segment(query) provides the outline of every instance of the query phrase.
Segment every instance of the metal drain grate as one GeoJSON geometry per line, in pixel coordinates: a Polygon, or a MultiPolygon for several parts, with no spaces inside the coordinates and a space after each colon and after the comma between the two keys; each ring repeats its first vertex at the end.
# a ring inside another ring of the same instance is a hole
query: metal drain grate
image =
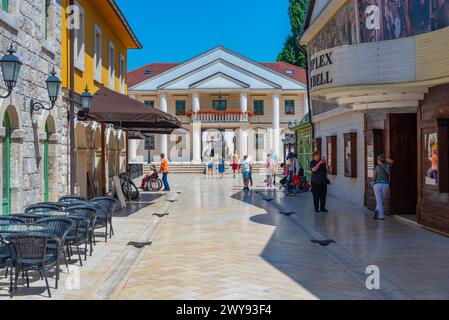
{"type": "Polygon", "coordinates": [[[147,246],[151,246],[152,245],[152,241],[148,241],[150,242],[130,242],[129,241],[128,246],[134,246],[134,247],[139,249],[143,248],[147,246]]]}
{"type": "Polygon", "coordinates": [[[325,240],[311,240],[312,243],[318,244],[322,246],[327,246],[331,244],[336,243],[337,242],[331,239],[327,239],[325,240]]]}

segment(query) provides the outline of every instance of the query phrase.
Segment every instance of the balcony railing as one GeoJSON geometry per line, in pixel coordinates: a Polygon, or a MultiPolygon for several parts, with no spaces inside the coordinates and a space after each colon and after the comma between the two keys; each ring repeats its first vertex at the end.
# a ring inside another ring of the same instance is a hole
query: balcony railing
{"type": "Polygon", "coordinates": [[[244,112],[232,110],[226,111],[202,110],[196,113],[191,112],[186,115],[189,117],[191,117],[193,122],[212,123],[221,123],[242,122],[248,122],[249,118],[253,116],[252,112],[244,112]]]}

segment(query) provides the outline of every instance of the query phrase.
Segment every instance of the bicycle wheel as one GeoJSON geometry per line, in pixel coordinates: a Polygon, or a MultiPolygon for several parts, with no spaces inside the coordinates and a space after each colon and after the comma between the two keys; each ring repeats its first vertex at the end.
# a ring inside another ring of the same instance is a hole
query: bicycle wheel
{"type": "Polygon", "coordinates": [[[139,196],[139,191],[135,184],[131,180],[128,182],[129,190],[129,199],[134,200],[136,200],[139,196]]]}
{"type": "Polygon", "coordinates": [[[130,190],[129,185],[127,181],[124,181],[122,184],[122,191],[127,200],[130,201],[131,199],[130,194],[130,190]]]}

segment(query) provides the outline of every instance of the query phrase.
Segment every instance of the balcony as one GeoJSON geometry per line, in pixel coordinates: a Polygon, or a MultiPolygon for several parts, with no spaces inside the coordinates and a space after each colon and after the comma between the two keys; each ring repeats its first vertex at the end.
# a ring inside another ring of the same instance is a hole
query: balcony
{"type": "Polygon", "coordinates": [[[201,110],[196,113],[190,112],[186,115],[191,118],[193,122],[210,123],[229,123],[248,122],[253,115],[250,111],[246,112],[242,112],[239,110],[229,110],[225,111],[207,110],[201,110]]]}

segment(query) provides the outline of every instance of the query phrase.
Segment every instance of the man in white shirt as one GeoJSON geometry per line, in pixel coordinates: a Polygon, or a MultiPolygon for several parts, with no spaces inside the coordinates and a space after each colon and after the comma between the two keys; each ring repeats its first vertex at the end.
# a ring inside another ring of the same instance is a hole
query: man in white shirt
{"type": "Polygon", "coordinates": [[[242,173],[244,186],[244,191],[248,191],[249,189],[249,183],[251,178],[252,164],[248,157],[248,155],[245,155],[240,165],[240,169],[242,173]]]}

